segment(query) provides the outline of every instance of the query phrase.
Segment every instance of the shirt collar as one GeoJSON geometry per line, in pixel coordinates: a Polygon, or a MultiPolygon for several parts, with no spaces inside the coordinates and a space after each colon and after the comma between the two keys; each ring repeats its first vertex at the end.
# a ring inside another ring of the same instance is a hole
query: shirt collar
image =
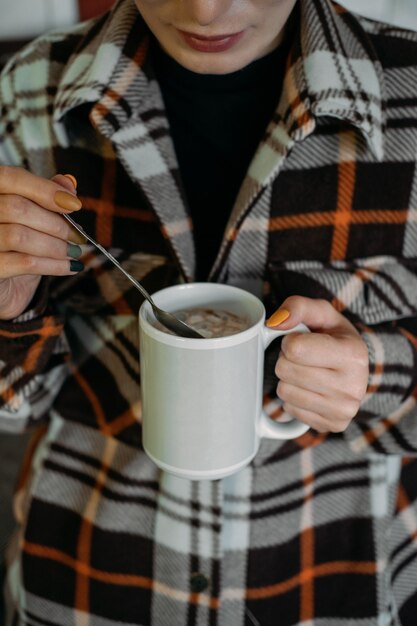
{"type": "Polygon", "coordinates": [[[297,140],[310,132],[317,117],[330,116],[344,120],[360,130],[376,158],[383,159],[383,134],[385,122],[385,91],[383,71],[374,49],[357,16],[329,0],[300,0],[300,31],[291,53],[279,112],[292,139],[297,140]]]}
{"type": "MultiPolygon", "coordinates": [[[[384,84],[382,67],[357,18],[341,7],[327,0],[299,0],[300,24],[299,36],[292,50],[280,105],[278,111],[292,139],[296,140],[312,130],[314,119],[321,116],[334,116],[356,126],[363,134],[375,156],[380,160],[383,154],[384,104],[384,84]]],[[[78,44],[62,76],[55,100],[54,119],[59,137],[65,142],[65,134],[60,124],[70,110],[84,103],[94,103],[102,126],[106,128],[108,135],[123,126],[139,106],[149,84],[143,68],[148,46],[148,32],[133,0],[119,0],[109,14],[96,24],[78,44]]]]}
{"type": "Polygon", "coordinates": [[[147,79],[142,69],[148,46],[148,31],[135,5],[133,0],[118,0],[112,10],[86,31],[86,24],[81,24],[76,30],[72,29],[70,36],[79,37],[79,42],[75,47],[62,75],[55,97],[53,119],[58,138],[65,146],[68,142],[65,126],[65,116],[74,109],[85,104],[92,104],[102,119],[102,130],[106,130],[106,135],[110,135],[124,125],[130,118],[146,92],[144,88],[147,79]]]}
{"type": "Polygon", "coordinates": [[[278,175],[285,162],[286,156],[296,143],[306,139],[315,129],[319,118],[328,117],[337,118],[358,129],[365,139],[370,152],[376,160],[382,160],[384,151],[385,101],[385,87],[382,67],[359,18],[329,0],[300,0],[294,9],[299,12],[299,27],[295,34],[287,65],[281,98],[275,116],[268,129],[265,140],[260,146],[251,163],[232,215],[231,223],[244,216],[246,207],[250,206],[257,193],[278,175]]]}

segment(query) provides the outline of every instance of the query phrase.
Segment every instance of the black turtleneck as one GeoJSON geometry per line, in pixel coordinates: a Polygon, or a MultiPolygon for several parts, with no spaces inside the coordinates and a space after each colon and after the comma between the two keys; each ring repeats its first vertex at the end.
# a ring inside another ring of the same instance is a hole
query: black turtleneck
{"type": "Polygon", "coordinates": [[[151,46],[151,60],[162,92],[189,210],[193,222],[197,261],[197,280],[206,280],[218,252],[223,233],[245,173],[277,105],[281,90],[288,49],[287,39],[285,44],[239,71],[223,75],[200,74],[187,70],[164,52],[154,39],[151,46]]]}

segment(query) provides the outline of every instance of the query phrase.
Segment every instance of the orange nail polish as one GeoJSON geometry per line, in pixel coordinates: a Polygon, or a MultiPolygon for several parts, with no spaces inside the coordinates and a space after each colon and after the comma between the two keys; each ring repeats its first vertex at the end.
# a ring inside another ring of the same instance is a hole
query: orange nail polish
{"type": "Polygon", "coordinates": [[[69,174],[67,174],[63,175],[68,178],[72,183],[75,189],[77,189],[77,180],[73,175],[69,174]]]}
{"type": "Polygon", "coordinates": [[[85,244],[89,241],[82,234],[77,231],[73,229],[71,229],[68,237],[68,241],[73,243],[80,244],[85,244]]]}
{"type": "Polygon", "coordinates": [[[57,191],[54,197],[55,202],[59,207],[68,211],[76,211],[80,209],[82,205],[81,201],[75,196],[69,193],[62,191],[57,191]]]}
{"type": "Polygon", "coordinates": [[[278,326],[287,319],[290,315],[289,311],[285,309],[279,309],[266,321],[266,325],[269,327],[273,327],[278,326]]]}

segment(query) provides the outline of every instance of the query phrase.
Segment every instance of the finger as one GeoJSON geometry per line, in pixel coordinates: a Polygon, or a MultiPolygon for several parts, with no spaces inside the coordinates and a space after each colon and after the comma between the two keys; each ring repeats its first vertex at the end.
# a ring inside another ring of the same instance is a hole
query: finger
{"type": "MultiPolygon", "coordinates": [[[[52,178],[52,180],[66,188],[70,192],[76,194],[78,185],[77,179],[71,174],[58,174],[52,178]]],[[[66,222],[68,227],[69,225],[70,233],[67,240],[81,244],[87,243],[87,238],[85,237],[66,222]]]]}
{"type": "Polygon", "coordinates": [[[355,337],[343,335],[334,336],[327,333],[292,333],[284,337],[281,344],[281,349],[287,359],[293,362],[307,366],[341,370],[348,369],[352,371],[365,368],[367,366],[368,358],[367,350],[365,344],[359,336],[355,337]]]}
{"type": "Polygon", "coordinates": [[[289,360],[285,356],[282,351],[274,369],[277,376],[281,381],[293,384],[307,390],[332,397],[339,397],[340,392],[361,401],[365,395],[367,389],[368,379],[368,368],[362,368],[355,369],[350,366],[347,371],[318,367],[312,367],[299,364],[289,360]]]}
{"type": "Polygon", "coordinates": [[[71,241],[77,243],[86,243],[86,239],[74,230],[66,220],[62,218],[59,214],[51,212],[46,213],[44,208],[27,199],[17,195],[0,195],[0,224],[17,224],[24,225],[37,231],[46,233],[64,241],[71,241]]]}
{"type": "Polygon", "coordinates": [[[63,240],[34,230],[23,225],[11,224],[5,224],[0,231],[0,252],[14,251],[36,256],[47,257],[57,259],[63,259],[67,257],[78,258],[82,255],[82,249],[76,245],[70,244],[63,240]]]}
{"type": "Polygon", "coordinates": [[[5,166],[0,166],[0,194],[13,194],[20,195],[49,210],[60,213],[77,210],[81,208],[81,203],[78,199],[75,194],[69,192],[67,188],[54,181],[41,178],[21,168],[5,166]]]}
{"type": "Polygon", "coordinates": [[[322,433],[333,432],[342,432],[342,430],[339,431],[335,430],[331,430],[330,426],[327,420],[323,419],[323,417],[311,411],[305,409],[301,409],[288,403],[284,403],[283,408],[291,417],[295,418],[304,423],[309,425],[312,428],[318,432],[322,433]]]}
{"type": "Polygon", "coordinates": [[[321,299],[315,299],[298,296],[290,296],[284,301],[280,307],[267,321],[267,325],[271,327],[279,326],[280,330],[286,330],[292,328],[301,322],[305,324],[312,330],[336,333],[358,334],[356,330],[351,323],[332,306],[328,301],[321,299]],[[274,324],[277,318],[278,323],[274,324]]]}
{"type": "Polygon", "coordinates": [[[70,174],[59,174],[54,176],[51,180],[64,187],[71,193],[76,193],[78,183],[76,178],[70,174]]]}
{"type": "Polygon", "coordinates": [[[7,285],[2,285],[2,292],[0,295],[0,315],[1,320],[11,320],[19,316],[28,307],[39,284],[42,276],[25,276],[13,277],[13,279],[0,280],[0,283],[7,283],[7,285]]]}
{"type": "Polygon", "coordinates": [[[283,382],[290,383],[306,390],[314,391],[320,394],[334,396],[339,394],[340,389],[343,389],[344,379],[338,370],[320,367],[312,367],[294,362],[286,358],[282,351],[276,363],[275,372],[276,376],[283,382]]]}
{"type": "Polygon", "coordinates": [[[355,416],[359,409],[359,401],[346,394],[340,393],[337,398],[323,395],[312,391],[306,390],[294,385],[280,381],[277,387],[277,395],[284,403],[288,403],[301,409],[311,411],[329,420],[339,422],[349,421],[355,416]]]}
{"type": "Polygon", "coordinates": [[[13,278],[17,276],[31,275],[50,276],[60,276],[76,274],[83,270],[84,266],[80,261],[71,259],[63,260],[53,259],[14,252],[0,252],[0,279],[9,278],[13,278]]]}

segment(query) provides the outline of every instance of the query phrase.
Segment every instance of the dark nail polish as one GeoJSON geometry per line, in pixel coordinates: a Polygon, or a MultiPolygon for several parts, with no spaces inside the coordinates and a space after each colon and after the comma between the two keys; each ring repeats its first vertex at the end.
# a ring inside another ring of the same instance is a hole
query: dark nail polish
{"type": "Polygon", "coordinates": [[[70,271],[73,272],[79,272],[83,270],[84,269],[84,265],[82,262],[74,260],[70,261],[70,271]]]}
{"type": "Polygon", "coordinates": [[[77,245],[70,243],[68,243],[67,248],[67,256],[74,259],[78,259],[80,257],[82,253],[82,249],[77,245]]]}

